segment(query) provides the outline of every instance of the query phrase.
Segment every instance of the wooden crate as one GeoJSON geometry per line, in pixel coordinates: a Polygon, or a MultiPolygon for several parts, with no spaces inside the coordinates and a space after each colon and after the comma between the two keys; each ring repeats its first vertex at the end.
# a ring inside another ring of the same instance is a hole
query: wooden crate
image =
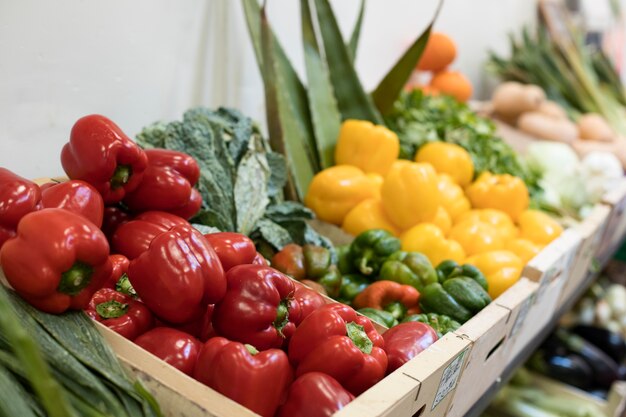
{"type": "Polygon", "coordinates": [[[602,241],[595,256],[604,265],[612,255],[618,248],[626,231],[626,217],[625,213],[626,207],[626,178],[623,178],[614,188],[603,197],[602,202],[611,207],[611,212],[607,224],[606,230],[603,236],[602,241]]]}
{"type": "Polygon", "coordinates": [[[562,291],[572,269],[577,251],[581,241],[580,235],[574,230],[568,229],[527,264],[522,273],[522,277],[538,284],[529,301],[529,307],[524,307],[527,312],[515,321],[519,322],[513,326],[516,330],[505,347],[508,356],[513,359],[521,350],[525,349],[538,334],[552,319],[557,309],[562,291]]]}
{"type": "Polygon", "coordinates": [[[604,236],[606,231],[611,208],[608,206],[599,204],[595,206],[592,211],[582,223],[574,226],[574,230],[580,234],[581,242],[574,261],[572,269],[562,291],[558,304],[558,308],[564,305],[573,295],[583,282],[588,275],[590,268],[604,236]]]}
{"type": "Polygon", "coordinates": [[[453,417],[465,415],[471,407],[487,390],[505,368],[507,361],[503,346],[514,322],[510,321],[511,311],[493,302],[453,333],[458,336],[471,342],[471,348],[453,398],[448,408],[446,416],[453,417]]]}
{"type": "MultiPolygon", "coordinates": [[[[457,381],[470,348],[470,341],[451,334],[445,336],[420,354],[362,394],[334,416],[343,417],[411,416],[421,409],[423,416],[443,416],[456,386],[457,381]]],[[[97,322],[98,328],[123,364],[138,378],[155,397],[161,406],[165,416],[172,417],[198,417],[202,416],[217,417],[253,417],[258,415],[208,387],[194,380],[133,343],[97,322]]]]}

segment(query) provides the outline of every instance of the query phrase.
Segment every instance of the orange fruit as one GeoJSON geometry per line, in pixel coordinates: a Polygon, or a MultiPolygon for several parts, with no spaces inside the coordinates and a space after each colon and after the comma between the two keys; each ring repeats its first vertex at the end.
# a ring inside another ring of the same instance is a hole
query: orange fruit
{"type": "Polygon", "coordinates": [[[445,70],[434,74],[430,84],[431,87],[437,90],[442,94],[453,96],[459,102],[465,102],[472,96],[472,86],[469,80],[461,73],[457,71],[451,71],[445,70]]]}
{"type": "Polygon", "coordinates": [[[437,72],[442,70],[453,62],[457,54],[455,42],[450,37],[443,33],[437,32],[432,32],[422,55],[417,65],[417,69],[425,71],[432,71],[437,72]]]}

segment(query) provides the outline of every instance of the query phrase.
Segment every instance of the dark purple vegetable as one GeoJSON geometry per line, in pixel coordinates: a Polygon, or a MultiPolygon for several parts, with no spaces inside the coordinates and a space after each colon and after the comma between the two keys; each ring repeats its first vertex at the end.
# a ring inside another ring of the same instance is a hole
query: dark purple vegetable
{"type": "Polygon", "coordinates": [[[626,343],[620,334],[601,328],[585,325],[578,325],[570,329],[571,332],[580,336],[600,349],[618,363],[623,362],[626,357],[626,343]]]}

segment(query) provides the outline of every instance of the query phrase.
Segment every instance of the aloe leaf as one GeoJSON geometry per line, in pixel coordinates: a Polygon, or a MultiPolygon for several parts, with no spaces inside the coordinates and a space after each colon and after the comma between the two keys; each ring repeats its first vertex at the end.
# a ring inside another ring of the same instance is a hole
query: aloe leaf
{"type": "Polygon", "coordinates": [[[365,4],[365,0],[361,0],[359,12],[348,46],[350,53],[352,61],[356,61],[356,54],[362,26],[364,14],[365,4]]]}
{"type": "MultiPolygon", "coordinates": [[[[319,170],[319,163],[317,155],[313,128],[308,105],[307,92],[280,43],[271,28],[270,26],[268,36],[271,40],[271,51],[274,57],[276,71],[282,74],[287,95],[297,117],[296,122],[304,134],[305,138],[301,145],[303,147],[316,171],[319,170]]],[[[242,0],[245,15],[248,29],[259,68],[265,84],[265,81],[261,36],[261,8],[257,0],[242,0]]],[[[279,152],[279,147],[274,149],[279,152]]]]}
{"type": "Polygon", "coordinates": [[[390,70],[372,93],[373,100],[380,113],[384,115],[388,113],[392,108],[393,104],[397,99],[407,81],[411,75],[424,51],[432,30],[433,25],[442,7],[443,0],[441,0],[433,17],[429,25],[390,70]]]}
{"type": "Polygon", "coordinates": [[[351,54],[345,44],[340,30],[328,0],[315,0],[315,6],[318,26],[320,30],[326,61],[338,106],[343,120],[350,119],[357,119],[368,120],[377,124],[383,124],[382,117],[374,105],[370,96],[365,92],[352,63],[351,54]]]}
{"type": "Polygon", "coordinates": [[[261,17],[260,22],[262,49],[262,56],[268,126],[270,130],[270,142],[275,149],[285,155],[290,174],[290,180],[288,184],[288,192],[292,198],[302,200],[316,171],[313,161],[304,146],[307,142],[307,132],[303,130],[298,122],[299,116],[293,101],[293,96],[289,94],[286,78],[273,52],[273,48],[276,44],[273,40],[273,35],[266,16],[264,7],[260,10],[261,17]]]}
{"type": "Polygon", "coordinates": [[[334,162],[334,149],[341,122],[341,116],[338,109],[327,67],[322,59],[312,20],[309,0],[301,0],[301,10],[303,46],[308,84],[308,90],[309,106],[313,122],[320,165],[322,169],[332,166],[334,162]]]}

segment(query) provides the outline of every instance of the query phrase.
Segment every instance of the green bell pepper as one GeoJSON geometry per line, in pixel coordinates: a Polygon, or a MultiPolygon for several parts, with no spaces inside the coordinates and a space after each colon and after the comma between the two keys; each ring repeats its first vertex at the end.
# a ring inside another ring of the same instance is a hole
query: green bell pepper
{"type": "Polygon", "coordinates": [[[354,270],[350,256],[350,245],[342,245],[336,247],[337,259],[337,265],[342,275],[350,274],[354,272],[354,270]]]}
{"type": "Polygon", "coordinates": [[[461,276],[447,279],[442,283],[435,283],[427,285],[422,292],[420,298],[420,305],[423,312],[443,314],[461,323],[465,322],[491,302],[491,299],[483,287],[474,280],[468,277],[461,276]]]}
{"type": "Polygon", "coordinates": [[[381,325],[390,328],[398,324],[398,320],[389,312],[376,309],[372,308],[363,308],[356,311],[362,314],[381,325]]]}
{"type": "Polygon", "coordinates": [[[305,272],[307,279],[315,281],[322,285],[330,297],[337,297],[341,286],[342,277],[337,266],[332,263],[332,254],[328,249],[320,246],[310,245],[304,245],[302,248],[305,272]]]}
{"type": "Polygon", "coordinates": [[[394,281],[406,285],[412,286],[421,292],[426,285],[438,281],[436,272],[429,260],[426,256],[418,252],[412,252],[398,251],[389,256],[383,264],[378,279],[394,281]]]}
{"type": "Polygon", "coordinates": [[[415,321],[424,323],[430,325],[434,329],[438,336],[440,338],[447,333],[457,330],[462,325],[456,321],[445,315],[432,313],[424,314],[416,314],[405,317],[401,323],[415,321]]]}
{"type": "Polygon", "coordinates": [[[470,264],[466,264],[460,265],[456,262],[452,260],[447,260],[440,263],[436,268],[438,280],[441,283],[448,279],[458,277],[468,277],[475,281],[486,291],[488,290],[488,283],[483,273],[476,267],[470,264]]]}
{"type": "Polygon", "coordinates": [[[323,286],[327,293],[330,298],[336,298],[339,294],[341,288],[342,282],[342,276],[338,269],[336,265],[330,265],[330,266],[324,275],[323,275],[315,280],[323,286]]]}
{"type": "Polygon", "coordinates": [[[383,263],[393,253],[399,251],[401,247],[400,240],[395,237],[388,231],[381,229],[372,229],[362,233],[357,236],[350,246],[350,250],[349,255],[352,261],[352,264],[362,275],[374,277],[378,274],[383,263]]]}
{"type": "Polygon", "coordinates": [[[356,274],[349,274],[347,275],[343,275],[340,289],[339,294],[339,300],[346,303],[346,304],[350,304],[356,296],[364,290],[370,283],[369,278],[356,274]]]}

